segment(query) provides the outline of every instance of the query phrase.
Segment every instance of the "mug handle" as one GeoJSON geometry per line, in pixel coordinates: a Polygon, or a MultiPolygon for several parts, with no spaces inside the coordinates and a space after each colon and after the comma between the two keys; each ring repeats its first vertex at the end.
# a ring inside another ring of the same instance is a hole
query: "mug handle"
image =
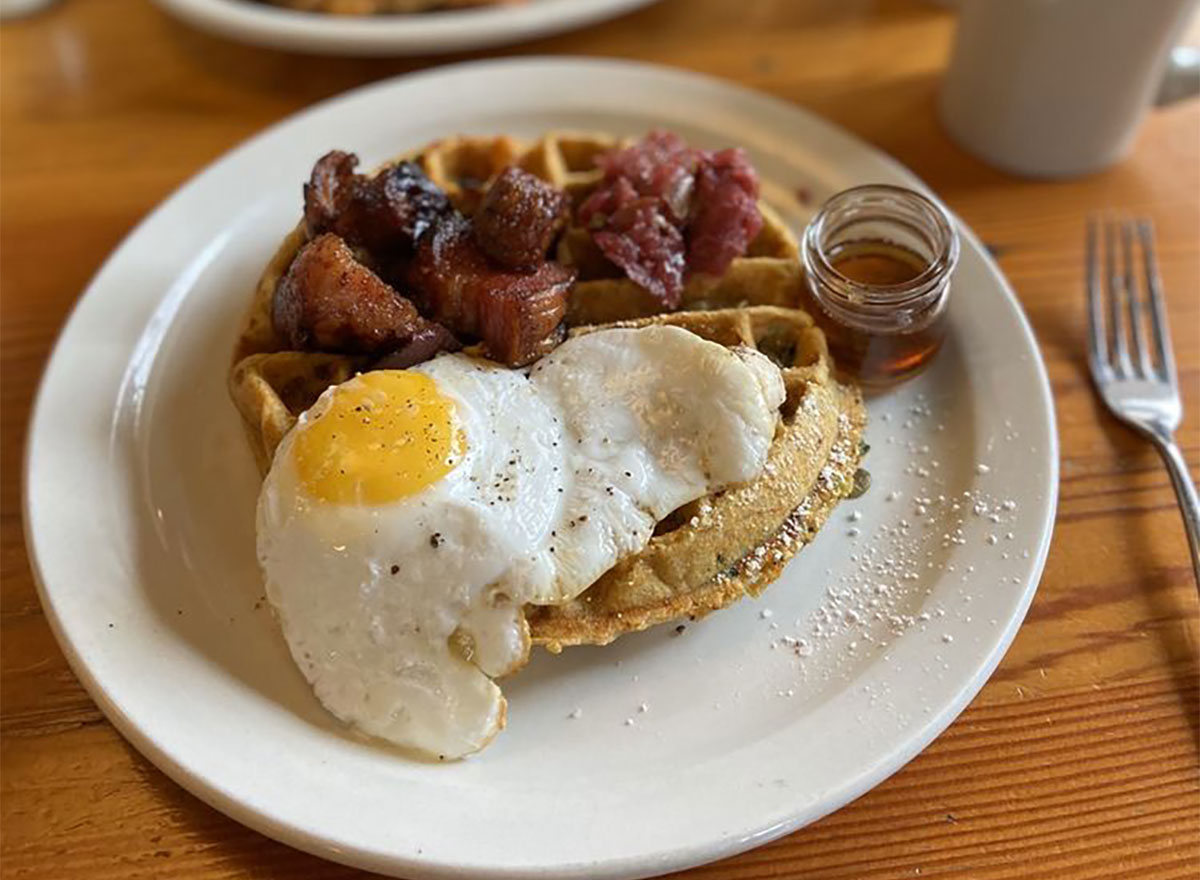
{"type": "Polygon", "coordinates": [[[1154,102],[1155,106],[1165,106],[1200,94],[1200,48],[1193,46],[1178,46],[1171,51],[1161,84],[1154,102]]]}

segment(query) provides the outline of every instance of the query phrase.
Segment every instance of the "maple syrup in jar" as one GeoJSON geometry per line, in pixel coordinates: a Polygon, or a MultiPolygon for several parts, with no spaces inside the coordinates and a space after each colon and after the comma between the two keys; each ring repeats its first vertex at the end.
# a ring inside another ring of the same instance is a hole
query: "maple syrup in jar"
{"type": "Polygon", "coordinates": [[[825,333],[838,372],[869,389],[882,389],[915,375],[936,355],[943,341],[951,277],[959,256],[959,238],[950,217],[939,205],[915,191],[888,185],[870,185],[853,188],[834,195],[824,204],[805,232],[802,251],[813,317],[825,333]]]}

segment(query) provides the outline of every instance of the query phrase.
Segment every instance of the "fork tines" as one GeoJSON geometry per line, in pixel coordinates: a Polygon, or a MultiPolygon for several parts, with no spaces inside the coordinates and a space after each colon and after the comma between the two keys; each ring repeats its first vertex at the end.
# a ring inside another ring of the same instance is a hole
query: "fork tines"
{"type": "Polygon", "coordinates": [[[1102,219],[1090,218],[1087,227],[1086,247],[1091,369],[1098,382],[1109,378],[1157,380],[1175,385],[1175,370],[1161,287],[1155,259],[1152,224],[1147,218],[1122,219],[1109,216],[1102,219]],[[1139,250],[1144,293],[1139,293],[1137,257],[1139,250]]]}

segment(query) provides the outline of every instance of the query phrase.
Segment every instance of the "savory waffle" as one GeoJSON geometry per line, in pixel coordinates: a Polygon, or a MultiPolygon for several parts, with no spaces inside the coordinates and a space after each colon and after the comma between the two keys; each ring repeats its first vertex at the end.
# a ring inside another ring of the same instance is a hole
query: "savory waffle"
{"type": "MultiPolygon", "coordinates": [[[[616,326],[676,325],[726,346],[755,346],[781,367],[787,394],[781,420],[763,472],[756,480],[705,497],[680,508],[660,524],[646,549],[618,563],[576,599],[554,607],[528,607],[526,613],[534,643],[556,652],[571,644],[605,644],[622,634],[684,617],[694,618],[726,606],[745,595],[757,595],[778,576],[786,562],[807,543],[825,521],[835,504],[851,492],[860,459],[866,415],[859,391],[836,383],[823,335],[806,312],[766,306],[678,313],[621,323],[616,326]]],[[[599,328],[586,326],[572,332],[585,333],[599,328]]]]}
{"type": "MultiPolygon", "coordinates": [[[[652,323],[677,325],[723,345],[753,345],[781,365],[787,392],[782,421],[762,476],[752,482],[698,500],[669,516],[643,551],[620,562],[581,595],[564,605],[526,609],[534,641],[554,652],[569,644],[605,644],[620,635],[681,617],[696,617],[763,590],[824,522],[833,506],[850,492],[858,464],[865,413],[859,392],[836,383],[823,335],[806,313],[797,309],[801,279],[794,237],[770,210],[760,205],[766,223],[748,251],[719,278],[695,277],[686,283],[682,311],[658,316],[658,301],[628,279],[611,277],[611,268],[592,266],[578,228],[568,230],[559,244],[558,259],[576,266],[582,277],[572,291],[567,320],[581,334],[603,325],[641,326],[652,323]]],[[[260,279],[237,344],[229,391],[242,415],[260,469],[265,474],[279,441],[324,389],[369,366],[367,358],[288,350],[271,325],[271,301],[277,283],[306,239],[302,223],[286,237],[260,279]]],[[[530,146],[508,137],[457,137],[398,158],[417,161],[463,213],[473,212],[496,173],[515,163],[566,191],[576,203],[601,181],[593,158],[622,142],[604,135],[551,133],[530,146]]]]}
{"type": "MultiPolygon", "coordinates": [[[[533,641],[555,652],[568,645],[605,644],[622,634],[683,617],[696,617],[728,605],[747,594],[756,595],[777,577],[785,564],[819,529],[836,503],[851,491],[860,458],[865,412],[859,392],[835,382],[823,334],[803,311],[764,306],[735,309],[676,313],[621,323],[617,326],[675,325],[727,346],[752,345],[781,366],[787,393],[781,422],[762,476],[751,482],[695,501],[663,520],[646,549],[620,562],[580,596],[561,606],[527,608],[533,641]]],[[[348,356],[279,352],[252,355],[236,366],[230,384],[242,415],[255,414],[246,422],[260,467],[265,473],[276,446],[301,412],[308,408],[328,385],[345,380],[364,364],[348,356]]],[[[588,333],[599,327],[580,327],[572,333],[588,333]]]]}

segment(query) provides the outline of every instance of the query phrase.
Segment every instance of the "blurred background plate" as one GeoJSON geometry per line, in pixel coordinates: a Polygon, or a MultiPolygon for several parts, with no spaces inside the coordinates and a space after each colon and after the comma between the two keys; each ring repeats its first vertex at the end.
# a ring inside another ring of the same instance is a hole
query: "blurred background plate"
{"type": "Polygon", "coordinates": [[[577,28],[650,4],[653,0],[529,0],[524,4],[425,13],[349,16],[295,11],[249,0],[155,0],[162,7],[193,26],[238,41],[276,48],[325,54],[375,56],[422,55],[484,48],[514,43],[577,28]]]}

